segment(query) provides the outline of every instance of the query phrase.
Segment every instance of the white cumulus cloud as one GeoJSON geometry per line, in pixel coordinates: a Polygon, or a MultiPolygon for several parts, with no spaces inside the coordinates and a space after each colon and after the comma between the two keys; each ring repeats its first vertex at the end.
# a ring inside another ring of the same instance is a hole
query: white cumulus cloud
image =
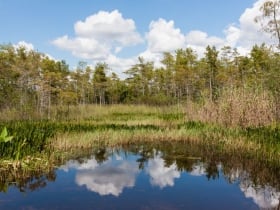
{"type": "Polygon", "coordinates": [[[75,36],[73,38],[66,35],[59,37],[51,42],[56,46],[60,48],[71,52],[76,57],[89,60],[94,60],[93,65],[97,62],[106,62],[112,70],[120,75],[138,61],[136,57],[141,56],[147,60],[154,62],[156,67],[161,67],[162,52],[169,52],[174,53],[176,49],[191,47],[196,53],[200,57],[204,56],[205,50],[208,45],[214,46],[219,50],[225,46],[230,46],[237,49],[240,54],[244,55],[250,52],[253,45],[265,43],[274,45],[276,40],[272,39],[270,35],[265,33],[261,30],[261,26],[254,21],[255,17],[262,13],[258,10],[265,0],[258,0],[250,7],[244,10],[239,19],[234,23],[230,23],[225,27],[221,36],[214,36],[204,31],[196,30],[192,30],[187,32],[183,32],[183,28],[176,27],[175,20],[165,20],[163,17],[156,20],[151,20],[148,31],[143,39],[137,29],[133,19],[123,17],[122,13],[116,10],[110,12],[106,11],[100,11],[85,18],[85,20],[79,20],[74,25],[75,36]],[[140,53],[133,54],[125,59],[118,56],[129,47],[133,50],[134,46],[139,44],[144,45],[144,50],[140,53]]]}
{"type": "Polygon", "coordinates": [[[135,24],[132,19],[125,19],[122,15],[117,9],[111,12],[101,11],[96,14],[90,16],[85,19],[85,21],[79,21],[75,23],[74,28],[75,33],[75,37],[71,38],[65,35],[54,40],[52,43],[56,46],[62,49],[70,51],[74,56],[85,59],[93,59],[99,61],[105,61],[112,54],[120,52],[124,47],[135,45],[140,43],[143,41],[140,35],[136,30],[135,24]]]}
{"type": "Polygon", "coordinates": [[[201,57],[204,55],[205,50],[208,45],[211,46],[216,46],[218,49],[224,46],[225,44],[225,40],[221,38],[214,36],[209,36],[206,32],[195,30],[194,31],[190,31],[185,37],[187,45],[187,47],[189,47],[193,49],[197,54],[200,58],[201,57]]]}
{"type": "Polygon", "coordinates": [[[180,29],[174,27],[174,21],[167,21],[161,18],[160,19],[156,21],[152,21],[150,24],[149,31],[146,35],[146,37],[148,44],[148,50],[152,52],[153,53],[161,53],[163,52],[176,50],[176,49],[184,47],[185,43],[184,35],[181,33],[180,29]]]}
{"type": "Polygon", "coordinates": [[[212,45],[219,46],[224,44],[224,40],[221,38],[213,36],[207,36],[209,35],[205,32],[199,31],[195,30],[197,31],[192,31],[187,34],[186,37],[186,41],[188,45],[199,46],[205,47],[208,45],[212,45]]]}
{"type": "Polygon", "coordinates": [[[34,50],[34,45],[31,43],[29,43],[25,41],[19,41],[18,43],[13,45],[16,49],[22,47],[24,47],[27,51],[31,51],[34,50]]]}
{"type": "Polygon", "coordinates": [[[87,17],[85,21],[79,21],[74,25],[76,35],[79,37],[91,38],[93,37],[97,40],[108,42],[117,42],[123,45],[134,45],[141,42],[142,40],[140,36],[136,31],[135,22],[131,19],[124,19],[121,13],[117,10],[115,10],[110,13],[109,12],[101,11],[91,16],[87,17]]]}
{"type": "Polygon", "coordinates": [[[110,53],[110,47],[104,43],[99,43],[97,40],[88,38],[80,37],[75,38],[71,39],[66,35],[65,36],[58,38],[52,42],[54,43],[54,44],[62,49],[68,50],[72,52],[73,55],[81,58],[88,59],[93,59],[102,60],[106,58],[110,53]]]}
{"type": "MultiPolygon", "coordinates": [[[[239,27],[234,29],[236,30],[237,32],[239,28],[239,36],[237,41],[237,45],[246,48],[250,48],[255,44],[261,44],[264,42],[270,44],[272,44],[272,40],[269,34],[264,33],[261,29],[261,28],[260,24],[257,24],[254,19],[258,16],[262,14],[261,13],[259,9],[263,3],[264,1],[265,0],[260,0],[256,2],[255,2],[251,8],[247,8],[241,16],[240,15],[239,22],[239,27]]],[[[230,36],[230,33],[227,33],[228,36],[230,36]]]]}
{"type": "Polygon", "coordinates": [[[129,69],[133,65],[137,62],[137,57],[126,58],[122,58],[115,56],[117,55],[110,54],[106,59],[106,61],[105,61],[108,65],[111,71],[117,74],[120,78],[124,78],[126,77],[124,73],[124,71],[129,69]]]}

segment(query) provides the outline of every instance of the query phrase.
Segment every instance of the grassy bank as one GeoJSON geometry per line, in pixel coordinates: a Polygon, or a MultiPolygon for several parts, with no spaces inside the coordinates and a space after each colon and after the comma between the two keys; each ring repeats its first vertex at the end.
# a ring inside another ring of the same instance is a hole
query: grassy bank
{"type": "Polygon", "coordinates": [[[215,144],[215,149],[225,153],[233,151],[237,151],[261,158],[274,163],[279,164],[280,156],[280,125],[257,127],[246,127],[248,128],[234,127],[228,128],[222,125],[210,124],[199,122],[187,121],[188,117],[184,106],[158,107],[121,105],[115,105],[113,106],[92,106],[70,107],[68,115],[65,119],[56,119],[45,121],[21,121],[1,122],[0,128],[7,127],[8,133],[15,138],[10,142],[6,143],[0,142],[1,158],[0,165],[7,167],[25,167],[36,168],[36,165],[53,164],[69,157],[78,151],[88,151],[95,147],[106,146],[112,147],[123,145],[130,145],[145,142],[187,142],[193,144],[208,146],[212,149],[215,144]]]}
{"type": "Polygon", "coordinates": [[[182,142],[201,145],[211,148],[215,145],[217,150],[220,150],[225,153],[227,152],[238,151],[244,153],[248,153],[248,155],[263,158],[273,162],[279,162],[280,152],[280,143],[278,138],[279,132],[278,129],[267,128],[257,129],[248,129],[244,130],[240,129],[230,129],[207,124],[205,124],[194,122],[189,122],[180,124],[167,127],[157,126],[116,126],[104,128],[104,126],[95,126],[93,131],[79,132],[73,132],[59,133],[56,137],[51,140],[52,146],[55,150],[68,152],[83,149],[89,149],[95,147],[106,146],[111,147],[127,145],[140,144],[144,142],[182,142]],[[275,132],[278,132],[277,136],[275,132]]]}

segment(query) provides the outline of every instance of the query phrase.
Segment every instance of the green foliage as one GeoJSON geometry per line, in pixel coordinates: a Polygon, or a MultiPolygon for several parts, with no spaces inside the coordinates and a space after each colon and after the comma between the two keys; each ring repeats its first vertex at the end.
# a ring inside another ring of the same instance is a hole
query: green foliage
{"type": "Polygon", "coordinates": [[[167,121],[182,120],[184,119],[185,115],[184,113],[167,113],[159,115],[159,118],[167,121]]]}
{"type": "Polygon", "coordinates": [[[93,85],[95,92],[95,102],[100,104],[106,104],[107,86],[108,86],[106,74],[106,71],[108,68],[107,64],[103,63],[98,63],[95,68],[93,76],[93,85]]]}
{"type": "Polygon", "coordinates": [[[275,145],[275,146],[280,144],[280,127],[278,126],[269,126],[265,127],[257,127],[259,128],[252,127],[246,128],[244,132],[246,136],[250,138],[251,140],[264,144],[271,144],[275,145]]]}
{"type": "Polygon", "coordinates": [[[180,141],[196,143],[200,143],[207,147],[220,151],[245,149],[243,151],[248,151],[252,150],[264,155],[270,160],[277,160],[279,156],[279,151],[280,127],[277,125],[259,128],[229,128],[219,125],[212,124],[194,121],[186,121],[183,109],[179,106],[156,107],[140,106],[111,106],[103,107],[95,106],[94,112],[87,112],[83,119],[63,121],[15,121],[0,123],[0,128],[2,128],[1,139],[13,136],[12,141],[0,142],[0,159],[10,159],[23,161],[30,157],[35,157],[42,154],[53,154],[54,151],[59,153],[67,152],[71,155],[71,151],[91,149],[95,146],[106,146],[127,145],[139,143],[140,144],[146,141],[155,142],[175,142],[180,141]]]}
{"type": "Polygon", "coordinates": [[[8,136],[7,128],[5,127],[4,127],[0,135],[0,144],[2,142],[6,143],[11,141],[13,138],[13,136],[8,136]]]}
{"type": "MultiPolygon", "coordinates": [[[[99,63],[93,68],[80,61],[76,69],[70,71],[65,61],[55,61],[40,53],[33,51],[29,51],[24,48],[17,49],[11,45],[0,45],[0,120],[13,120],[57,119],[61,120],[69,118],[69,105],[83,105],[96,104],[100,105],[115,104],[141,104],[161,106],[193,102],[207,102],[207,99],[216,104],[226,98],[227,90],[239,89],[242,93],[249,89],[258,93],[257,97],[261,97],[267,93],[273,96],[269,99],[270,109],[266,112],[273,112],[275,116],[270,119],[280,121],[280,88],[279,53],[264,44],[253,46],[250,53],[246,56],[241,56],[236,49],[226,46],[219,50],[212,46],[207,46],[204,56],[200,59],[191,48],[179,49],[174,52],[163,52],[162,67],[156,68],[153,63],[139,56],[137,63],[133,65],[124,73],[128,76],[124,79],[120,79],[115,73],[108,75],[109,66],[105,63],[99,63]],[[53,107],[58,107],[56,111],[53,107]]],[[[215,105],[208,111],[215,112],[215,105]]],[[[250,112],[254,111],[252,106],[250,112]]]]}
{"type": "Polygon", "coordinates": [[[18,160],[25,156],[33,154],[39,153],[45,149],[47,145],[47,139],[54,136],[55,132],[54,126],[51,123],[45,122],[17,121],[19,122],[13,122],[5,123],[9,132],[14,136],[7,136],[6,129],[4,128],[1,135],[1,138],[8,138],[8,140],[12,138],[12,140],[6,142],[2,140],[0,143],[0,158],[10,158],[18,160]]]}

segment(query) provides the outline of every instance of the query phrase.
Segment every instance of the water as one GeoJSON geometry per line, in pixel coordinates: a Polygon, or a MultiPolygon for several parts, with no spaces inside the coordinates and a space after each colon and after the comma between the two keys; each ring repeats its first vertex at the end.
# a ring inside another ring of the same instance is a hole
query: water
{"type": "Polygon", "coordinates": [[[231,154],[218,154],[183,144],[173,145],[169,144],[165,145],[145,145],[116,149],[101,148],[93,151],[91,156],[68,161],[57,169],[48,174],[34,175],[33,179],[25,180],[25,182],[8,184],[5,192],[0,192],[0,209],[24,209],[28,210],[39,209],[138,209],[144,210],[155,209],[169,210],[186,209],[247,209],[278,209],[280,196],[278,175],[280,170],[271,167],[265,168],[265,164],[250,158],[238,157],[231,154]]]}

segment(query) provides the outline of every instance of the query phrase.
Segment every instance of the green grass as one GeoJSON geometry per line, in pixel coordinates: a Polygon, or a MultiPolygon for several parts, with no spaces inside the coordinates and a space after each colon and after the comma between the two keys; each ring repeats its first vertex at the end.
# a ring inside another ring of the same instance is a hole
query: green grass
{"type": "Polygon", "coordinates": [[[24,160],[33,157],[45,159],[47,154],[54,153],[54,159],[60,159],[70,155],[78,150],[89,150],[94,147],[101,146],[112,146],[139,144],[143,142],[188,142],[192,144],[202,144],[210,148],[214,145],[216,150],[223,152],[234,151],[242,151],[265,158],[271,161],[279,162],[280,158],[280,126],[275,126],[256,128],[227,128],[219,125],[190,121],[186,121],[184,106],[157,107],[143,106],[113,105],[115,106],[94,106],[70,107],[69,115],[66,120],[59,119],[35,121],[12,121],[0,123],[0,130],[6,127],[9,135],[14,137],[11,142],[0,142],[0,160],[10,161],[13,160],[24,160]]]}

